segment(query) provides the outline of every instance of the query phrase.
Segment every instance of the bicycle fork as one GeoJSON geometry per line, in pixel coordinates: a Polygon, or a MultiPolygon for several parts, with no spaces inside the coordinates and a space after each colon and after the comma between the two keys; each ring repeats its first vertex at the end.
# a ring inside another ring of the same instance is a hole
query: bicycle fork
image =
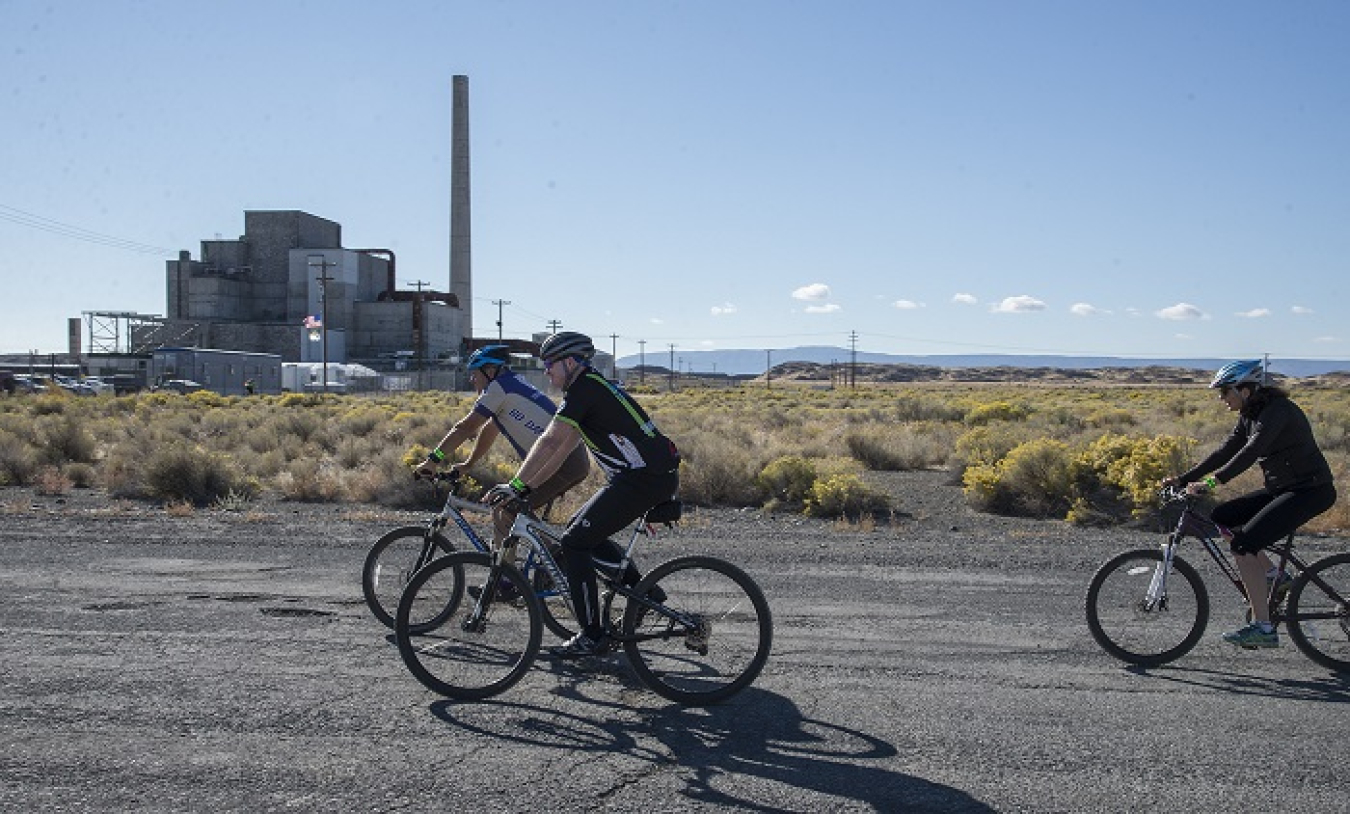
{"type": "Polygon", "coordinates": [[[1167,577],[1172,571],[1172,564],[1176,547],[1176,540],[1171,536],[1160,546],[1162,559],[1155,567],[1150,584],[1146,592],[1143,609],[1147,611],[1160,610],[1165,610],[1167,601],[1167,577]]]}

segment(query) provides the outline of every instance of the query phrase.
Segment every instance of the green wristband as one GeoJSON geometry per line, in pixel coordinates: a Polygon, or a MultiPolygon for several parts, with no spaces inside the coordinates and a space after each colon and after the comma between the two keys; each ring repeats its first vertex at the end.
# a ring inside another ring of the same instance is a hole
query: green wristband
{"type": "Polygon", "coordinates": [[[444,461],[446,455],[438,448],[431,450],[428,456],[428,460],[439,463],[444,461]]]}
{"type": "Polygon", "coordinates": [[[1214,475],[1209,475],[1204,479],[1204,483],[1206,484],[1208,488],[1212,490],[1217,488],[1218,484],[1217,480],[1214,475]]]}
{"type": "Polygon", "coordinates": [[[530,490],[528,486],[517,476],[512,478],[509,484],[513,490],[523,495],[528,493],[530,490]]]}

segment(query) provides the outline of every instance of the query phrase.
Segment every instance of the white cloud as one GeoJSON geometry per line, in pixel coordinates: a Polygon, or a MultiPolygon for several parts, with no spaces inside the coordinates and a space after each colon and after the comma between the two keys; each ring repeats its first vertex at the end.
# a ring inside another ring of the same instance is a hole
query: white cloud
{"type": "Polygon", "coordinates": [[[713,306],[710,313],[714,316],[719,316],[733,314],[737,312],[737,306],[731,303],[724,303],[723,305],[717,306],[713,306]]]}
{"type": "Polygon", "coordinates": [[[1310,315],[1316,312],[1311,308],[1300,306],[1293,306],[1290,311],[1296,315],[1310,315]]]}
{"type": "Polygon", "coordinates": [[[830,295],[830,290],[829,286],[821,283],[814,283],[809,285],[803,286],[798,288],[792,292],[791,296],[795,299],[814,302],[819,302],[828,299],[830,295]]]}
{"type": "Polygon", "coordinates": [[[664,320],[658,317],[654,317],[649,320],[650,324],[656,325],[660,325],[664,324],[664,320]]]}
{"type": "Polygon", "coordinates": [[[1069,310],[1074,315],[1086,317],[1109,314],[1110,312],[1098,308],[1088,303],[1081,302],[1072,304],[1069,310]]]}
{"type": "Polygon", "coordinates": [[[1243,312],[1236,312],[1235,316],[1246,318],[1260,318],[1269,316],[1271,313],[1269,309],[1263,308],[1256,308],[1243,312]]]}
{"type": "Polygon", "coordinates": [[[978,299],[973,295],[966,293],[957,293],[952,297],[952,302],[964,305],[973,305],[978,304],[978,299]]]}
{"type": "Polygon", "coordinates": [[[804,309],[806,313],[832,313],[842,310],[840,305],[832,303],[827,303],[820,305],[813,305],[809,306],[804,309]]]}
{"type": "Polygon", "coordinates": [[[1200,309],[1193,305],[1184,302],[1164,308],[1156,312],[1156,316],[1163,319],[1179,321],[1188,320],[1203,319],[1207,317],[1200,309]]]}
{"type": "Polygon", "coordinates": [[[900,299],[892,303],[893,307],[900,310],[912,310],[924,307],[921,303],[917,303],[913,301],[905,299],[900,299]]]}
{"type": "Polygon", "coordinates": [[[1342,341],[1339,337],[1327,335],[1315,338],[1313,341],[1320,344],[1338,344],[1342,341]]]}
{"type": "Polygon", "coordinates": [[[1019,295],[1006,298],[996,306],[992,307],[991,311],[998,313],[1026,313],[1046,310],[1046,304],[1028,295],[1019,295]]]}

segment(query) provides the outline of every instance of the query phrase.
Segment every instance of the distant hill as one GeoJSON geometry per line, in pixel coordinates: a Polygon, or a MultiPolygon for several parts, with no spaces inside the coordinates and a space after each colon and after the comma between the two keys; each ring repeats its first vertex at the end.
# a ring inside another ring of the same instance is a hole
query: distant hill
{"type": "MultiPolygon", "coordinates": [[[[1188,371],[1213,371],[1231,359],[1197,358],[1155,359],[1045,355],[983,354],[959,355],[900,355],[858,352],[855,361],[865,364],[914,366],[923,368],[964,369],[1016,368],[1025,369],[1090,370],[1121,368],[1172,368],[1188,371]]],[[[740,349],[709,351],[679,351],[677,364],[683,371],[704,374],[713,373],[738,376],[763,374],[769,362],[776,368],[787,363],[804,362],[818,365],[845,364],[851,361],[850,352],[847,348],[822,346],[805,346],[786,349],[762,350],[740,349]]],[[[1350,372],[1350,360],[1272,359],[1271,371],[1282,376],[1300,378],[1339,372],[1350,372]]],[[[648,354],[645,359],[648,369],[668,369],[668,355],[648,354]]],[[[635,368],[643,362],[639,355],[620,357],[617,365],[626,368],[635,368]]]]}

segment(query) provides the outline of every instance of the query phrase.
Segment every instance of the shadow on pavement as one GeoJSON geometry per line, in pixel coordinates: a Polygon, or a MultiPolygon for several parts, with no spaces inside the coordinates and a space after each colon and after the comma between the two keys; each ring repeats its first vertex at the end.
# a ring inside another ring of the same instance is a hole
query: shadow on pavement
{"type": "Polygon", "coordinates": [[[1350,675],[1331,674],[1325,679],[1287,679],[1202,669],[1168,666],[1151,668],[1131,666],[1123,668],[1125,672],[1151,679],[1213,689],[1237,694],[1296,700],[1350,703],[1350,675]]]}
{"type": "Polygon", "coordinates": [[[510,705],[523,715],[494,733],[457,719],[455,702],[439,701],[431,705],[432,714],[448,724],[533,747],[604,753],[620,752],[663,765],[677,763],[691,771],[682,795],[690,801],[751,811],[782,811],[785,803],[782,785],[857,803],[869,810],[915,812],[993,812],[992,808],[958,790],[871,763],[898,756],[894,745],[869,734],[807,717],[791,699],[752,687],[724,704],[699,708],[671,704],[647,712],[582,694],[580,683],[558,689],[555,694],[587,705],[585,715],[526,705],[510,705]],[[747,799],[744,788],[765,789],[764,783],[718,783],[719,778],[732,776],[757,778],[778,785],[772,799],[747,799]],[[625,719],[611,718],[596,706],[629,712],[625,719]]]}

